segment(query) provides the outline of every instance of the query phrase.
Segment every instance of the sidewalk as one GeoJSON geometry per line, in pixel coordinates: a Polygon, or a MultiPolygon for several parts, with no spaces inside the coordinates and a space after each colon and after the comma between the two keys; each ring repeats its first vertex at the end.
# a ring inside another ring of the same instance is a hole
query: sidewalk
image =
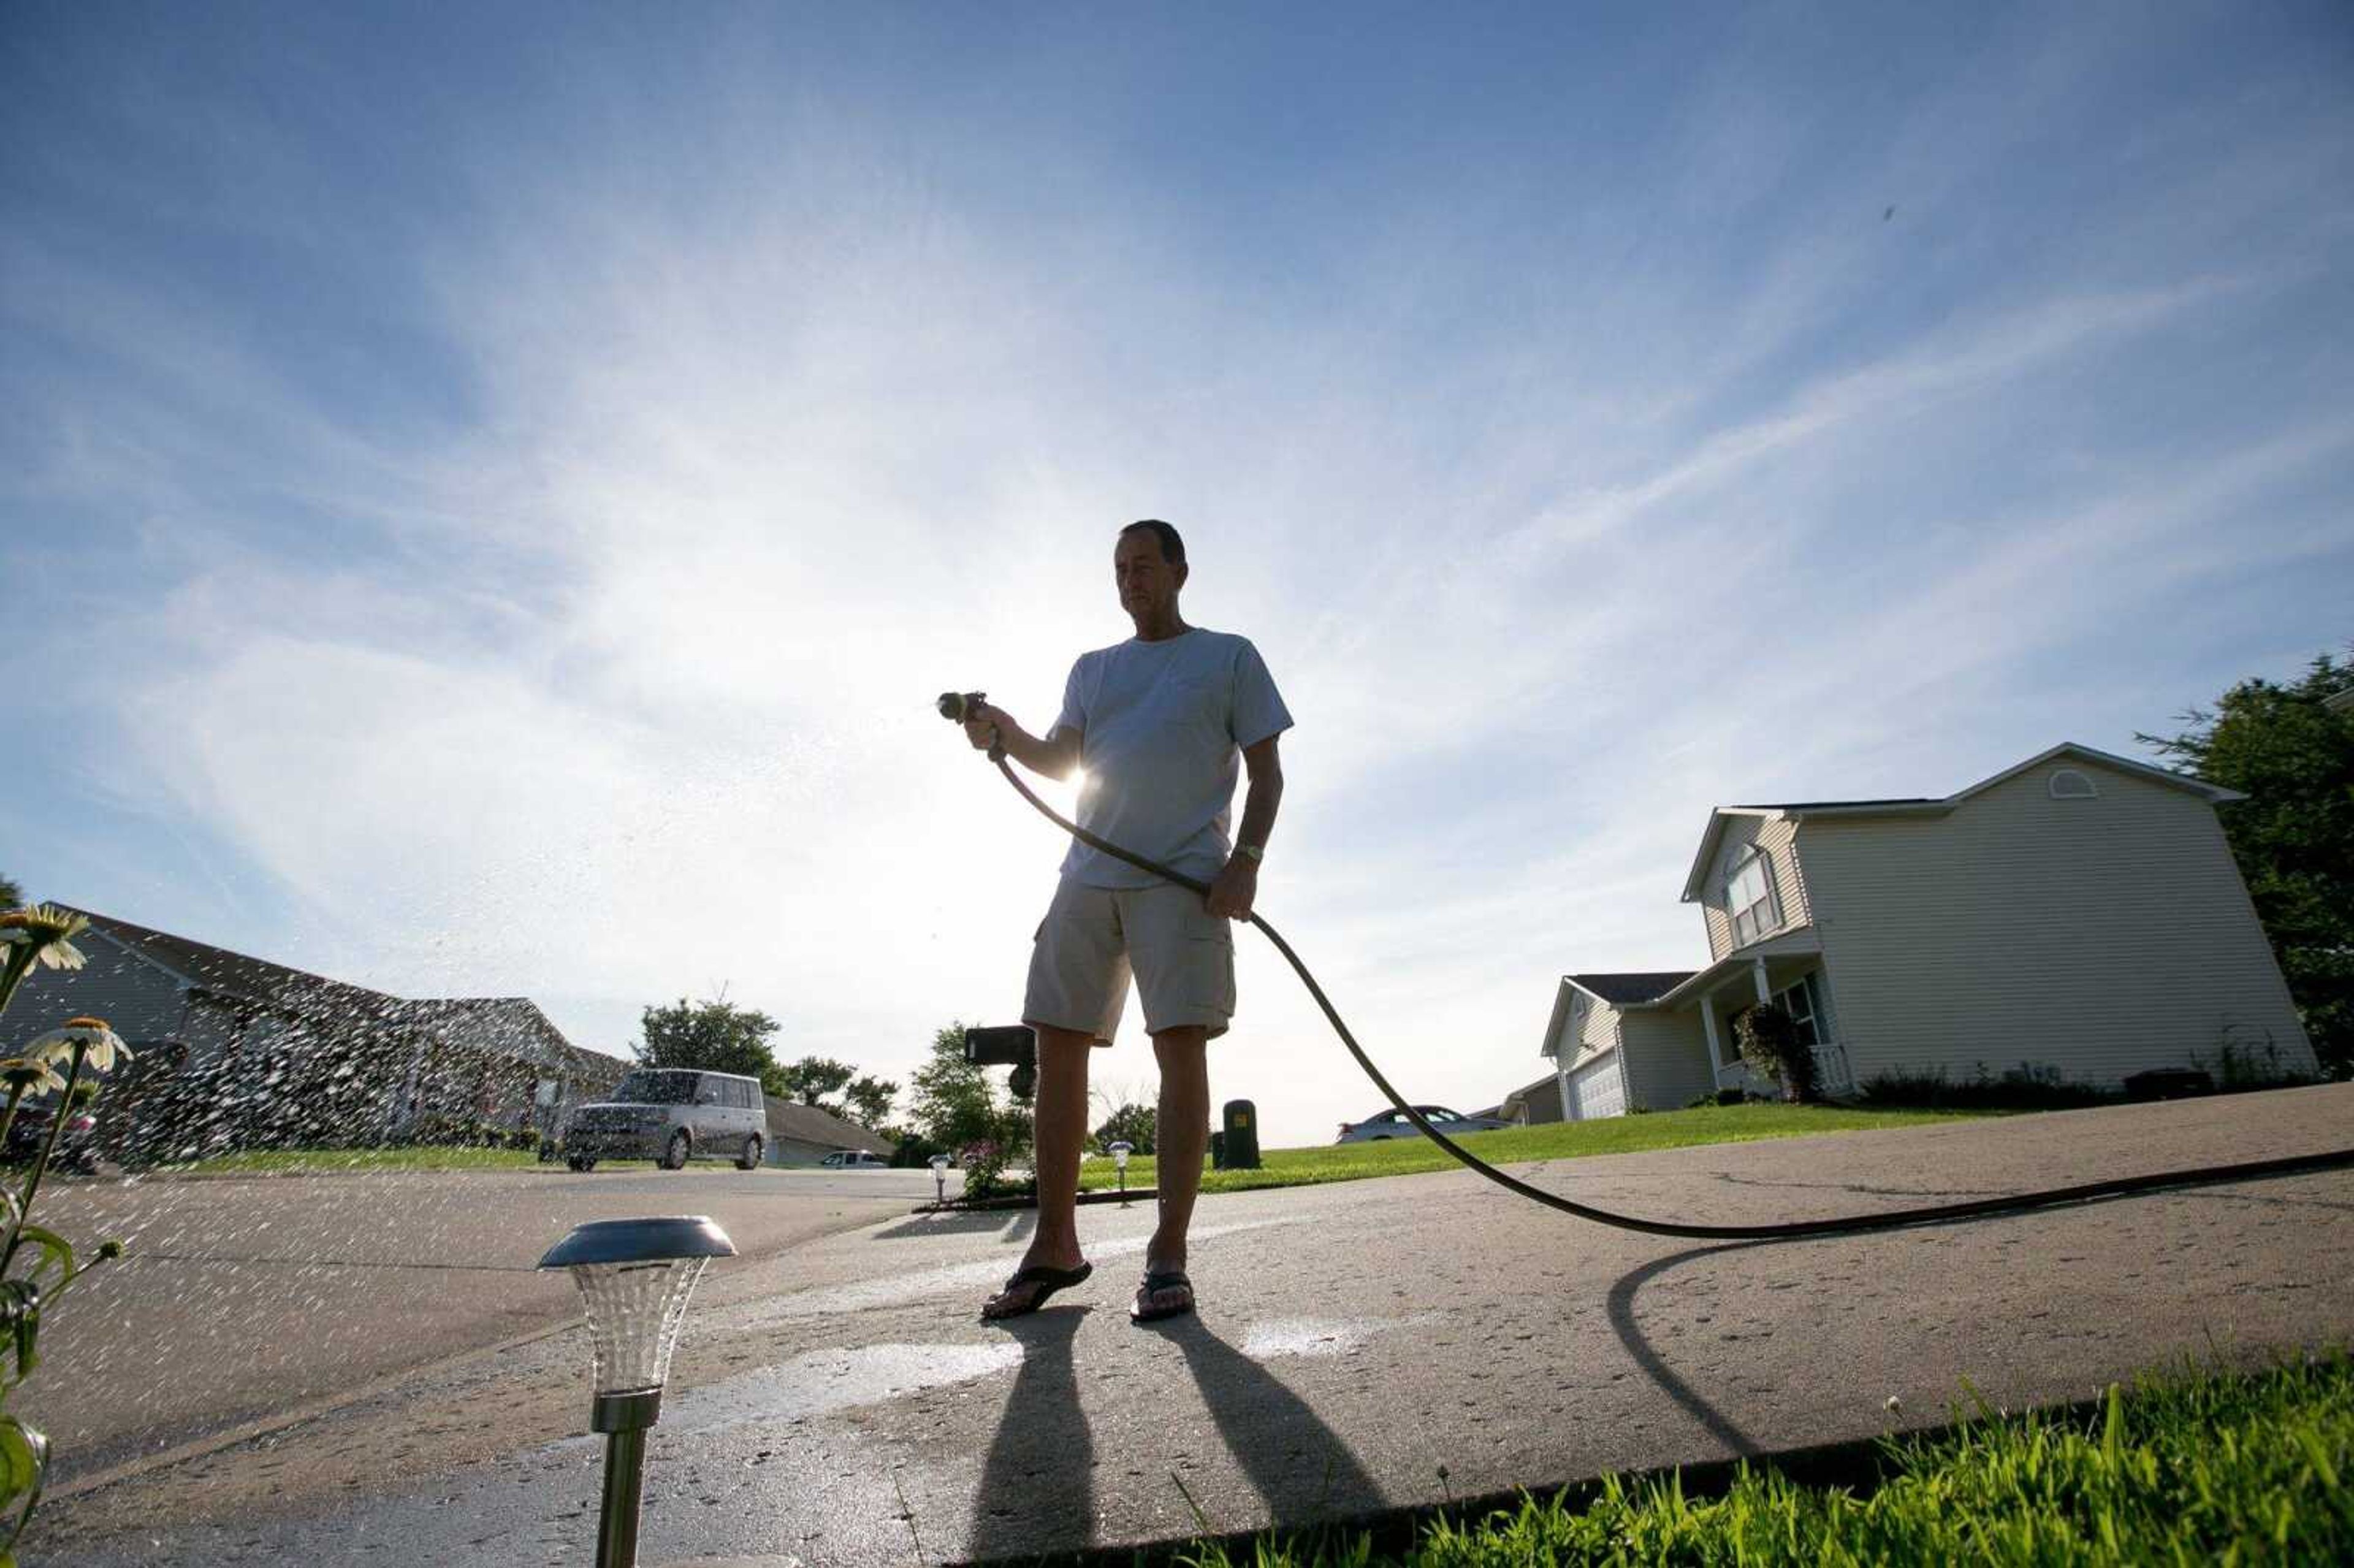
{"type": "MultiPolygon", "coordinates": [[[[2354,1175],[2332,1172],[1883,1235],[1767,1245],[1702,1246],[1575,1223],[1457,1173],[1205,1199],[1193,1261],[1202,1313],[1144,1330],[1126,1320],[1150,1210],[1084,1210],[1096,1277],[1035,1317],[990,1327],[974,1309],[1020,1255],[1027,1215],[915,1216],[814,1243],[708,1279],[691,1316],[647,1475],[642,1560],[649,1564],[894,1563],[1034,1553],[1321,1520],[1645,1467],[1872,1436],[1893,1425],[1937,1425],[1967,1380],[1998,1406],[2082,1400],[2108,1381],[2190,1354],[2255,1363],[2275,1351],[2354,1337],[2354,1175]]],[[[269,1441],[90,1492],[38,1520],[28,1563],[580,1563],[594,1534],[599,1450],[586,1437],[586,1350],[573,1333],[432,1376],[269,1441]]],[[[2320,1089],[1628,1156],[1531,1169],[1537,1182],[1638,1213],[1733,1221],[1839,1213],[2341,1146],[2354,1137],[2354,1085],[2320,1089]]]]}

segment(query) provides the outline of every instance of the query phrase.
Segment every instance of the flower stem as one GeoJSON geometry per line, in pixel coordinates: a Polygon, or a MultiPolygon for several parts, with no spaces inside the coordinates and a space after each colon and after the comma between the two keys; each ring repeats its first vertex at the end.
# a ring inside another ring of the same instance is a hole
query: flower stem
{"type": "Polygon", "coordinates": [[[10,945],[5,969],[0,969],[0,1012],[5,1012],[25,975],[31,968],[37,955],[35,944],[20,942],[10,945]]]}
{"type": "Polygon", "coordinates": [[[73,1091],[89,1049],[87,1041],[76,1039],[72,1061],[47,1141],[29,1175],[16,1214],[11,1223],[5,1247],[0,1249],[0,1278],[4,1278],[20,1243],[21,1231],[66,1122],[69,1117],[73,1091]]]}

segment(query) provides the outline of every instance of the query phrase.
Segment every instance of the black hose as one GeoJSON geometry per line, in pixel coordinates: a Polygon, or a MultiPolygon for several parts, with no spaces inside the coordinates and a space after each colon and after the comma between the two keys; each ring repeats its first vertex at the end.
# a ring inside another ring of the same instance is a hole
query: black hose
{"type": "MultiPolygon", "coordinates": [[[[2354,1165],[2354,1149],[2228,1165],[2202,1167],[1968,1202],[1849,1216],[1768,1224],[1713,1225],[1656,1221],[1597,1209],[1537,1188],[1491,1166],[1448,1139],[1404,1099],[1363,1050],[1314,977],[1284,938],[1255,912],[1248,918],[1288,960],[1366,1075],[1420,1132],[1465,1166],[1518,1195],[1574,1216],[1619,1228],[1655,1234],[1708,1240],[1735,1240],[1856,1234],[2048,1207],[2165,1188],[2285,1175],[2354,1165]]],[[[1018,779],[999,749],[992,749],[990,757],[1012,786],[1037,810],[1081,842],[1140,869],[1206,895],[1208,885],[1113,844],[1058,814],[1018,779]]]]}

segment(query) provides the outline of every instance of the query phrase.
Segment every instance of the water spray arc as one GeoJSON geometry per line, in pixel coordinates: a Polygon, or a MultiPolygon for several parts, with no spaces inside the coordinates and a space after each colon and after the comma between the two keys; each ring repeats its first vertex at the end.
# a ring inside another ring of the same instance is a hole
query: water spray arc
{"type": "MultiPolygon", "coordinates": [[[[2154,1173],[1962,1202],[1780,1224],[1740,1225],[1700,1224],[1622,1214],[1581,1203],[1527,1183],[1489,1164],[1447,1138],[1401,1096],[1364,1052],[1323,990],[1288,942],[1256,911],[1246,918],[1284,957],[1366,1076],[1419,1132],[1467,1168],[1519,1196],[1578,1218],[1638,1233],[1711,1241],[1755,1240],[1859,1234],[2040,1209],[2168,1188],[2296,1174],[2354,1166],[2354,1149],[2263,1160],[2154,1173]]],[[[1126,863],[1205,895],[1209,885],[1108,842],[1062,816],[1027,787],[1010,768],[1002,746],[992,746],[987,755],[1013,788],[1032,806],[1072,837],[1126,863]]],[[[943,717],[960,723],[985,693],[942,693],[935,705],[943,717]]]]}

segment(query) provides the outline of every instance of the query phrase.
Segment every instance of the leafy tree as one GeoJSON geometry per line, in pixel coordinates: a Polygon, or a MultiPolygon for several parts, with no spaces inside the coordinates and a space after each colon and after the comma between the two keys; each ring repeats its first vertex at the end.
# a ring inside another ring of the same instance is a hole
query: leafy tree
{"type": "Polygon", "coordinates": [[[1124,1139],[1129,1143],[1136,1153],[1149,1155],[1154,1152],[1158,1119],[1152,1107],[1130,1102],[1120,1105],[1102,1125],[1096,1128],[1093,1136],[1097,1150],[1108,1152],[1108,1144],[1124,1139]]]}
{"type": "Polygon", "coordinates": [[[0,874],[0,910],[10,910],[22,906],[26,902],[21,888],[12,878],[0,874]]]}
{"type": "Polygon", "coordinates": [[[994,1139],[999,1132],[999,1116],[993,1089],[982,1068],[964,1061],[964,1024],[958,1022],[936,1032],[929,1059],[912,1075],[910,1118],[917,1131],[928,1142],[948,1149],[994,1139]]]}
{"type": "Polygon", "coordinates": [[[674,1006],[644,1008],[642,1017],[642,1042],[636,1048],[642,1066],[660,1068],[687,1068],[738,1074],[758,1078],[767,1096],[790,1097],[783,1070],[775,1060],[769,1041],[779,1026],[769,1015],[721,1000],[695,1002],[682,998],[674,1006]]]}
{"type": "Polygon", "coordinates": [[[857,1074],[851,1065],[827,1058],[809,1056],[782,1068],[782,1075],[788,1095],[809,1106],[832,1109],[826,1103],[825,1097],[843,1090],[857,1074]]]}
{"type": "Polygon", "coordinates": [[[2179,716],[2185,731],[2173,736],[2137,736],[2202,779],[2248,795],[2218,810],[2226,835],[2325,1073],[2335,1078],[2354,1075],[2354,711],[2331,711],[2325,699],[2354,689],[2354,643],[2345,660],[2317,656],[2301,679],[2284,684],[2251,678],[2229,689],[2211,709],[2194,709],[2179,716]]]}
{"type": "Polygon", "coordinates": [[[881,1130],[891,1116],[892,1104],[898,1091],[898,1084],[866,1075],[850,1082],[843,1093],[854,1120],[864,1126],[881,1130]]]}

